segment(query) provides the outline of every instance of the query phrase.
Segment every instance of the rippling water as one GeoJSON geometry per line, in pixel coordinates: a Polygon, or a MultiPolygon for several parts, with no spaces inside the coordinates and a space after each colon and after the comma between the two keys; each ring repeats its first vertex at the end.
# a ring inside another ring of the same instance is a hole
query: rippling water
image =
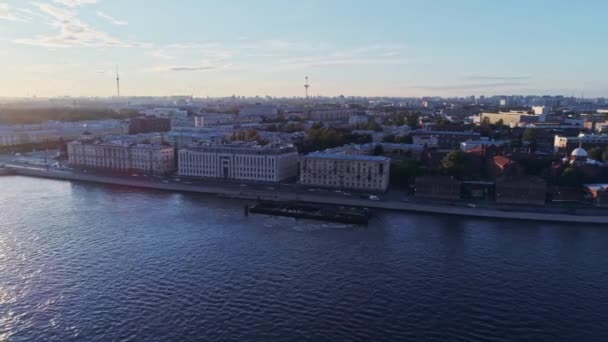
{"type": "Polygon", "coordinates": [[[17,177],[0,177],[0,341],[167,341],[210,340],[260,341],[279,340],[375,340],[503,340],[557,341],[608,340],[608,227],[495,221],[397,213],[379,213],[368,227],[342,225],[260,216],[243,216],[243,203],[210,197],[17,177]]]}

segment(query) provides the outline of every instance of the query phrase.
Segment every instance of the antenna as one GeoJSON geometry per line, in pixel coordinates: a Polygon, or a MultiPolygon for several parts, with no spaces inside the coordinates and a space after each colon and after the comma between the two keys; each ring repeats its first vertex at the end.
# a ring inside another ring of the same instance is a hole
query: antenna
{"type": "Polygon", "coordinates": [[[308,82],[308,76],[306,76],[305,79],[305,86],[304,84],[305,92],[305,97],[307,98],[309,97],[308,92],[310,86],[308,82]]]}
{"type": "Polygon", "coordinates": [[[116,65],[116,81],[117,97],[120,97],[120,79],[118,71],[118,65],[116,65]]]}

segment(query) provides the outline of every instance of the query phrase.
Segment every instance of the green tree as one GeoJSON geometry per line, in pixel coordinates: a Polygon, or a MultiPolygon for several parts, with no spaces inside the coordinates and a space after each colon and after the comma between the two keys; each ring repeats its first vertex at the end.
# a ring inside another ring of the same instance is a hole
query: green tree
{"type": "Polygon", "coordinates": [[[528,127],[528,128],[525,129],[523,133],[522,140],[529,143],[536,142],[536,140],[538,137],[538,133],[537,129],[528,127]]]}
{"type": "Polygon", "coordinates": [[[588,150],[588,155],[589,159],[592,159],[597,161],[601,161],[602,159],[603,152],[601,148],[596,146],[588,150]]]}
{"type": "Polygon", "coordinates": [[[417,177],[423,174],[422,170],[419,165],[415,160],[405,160],[398,163],[391,165],[390,172],[390,178],[391,184],[404,186],[410,183],[417,177]]]}
{"type": "Polygon", "coordinates": [[[384,149],[382,145],[379,144],[374,147],[373,154],[375,156],[382,156],[384,153],[384,149]]]}
{"type": "Polygon", "coordinates": [[[387,135],[386,135],[382,138],[382,142],[390,143],[394,143],[395,141],[395,135],[391,134],[387,135]]]}
{"type": "Polygon", "coordinates": [[[452,151],[447,154],[441,161],[441,167],[442,171],[448,175],[458,177],[464,175],[465,169],[465,163],[466,153],[459,151],[452,151]]]}
{"type": "Polygon", "coordinates": [[[403,144],[412,144],[413,142],[413,140],[412,136],[408,135],[404,135],[397,137],[395,140],[395,142],[403,144]]]}
{"type": "Polygon", "coordinates": [[[581,186],[583,183],[583,176],[580,171],[576,168],[572,167],[567,167],[562,173],[559,178],[559,184],[565,186],[573,186],[571,187],[581,186]]]}

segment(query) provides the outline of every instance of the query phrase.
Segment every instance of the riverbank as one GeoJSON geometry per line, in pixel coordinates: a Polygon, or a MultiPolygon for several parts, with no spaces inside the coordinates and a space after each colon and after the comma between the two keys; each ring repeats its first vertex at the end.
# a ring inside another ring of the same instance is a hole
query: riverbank
{"type": "Polygon", "coordinates": [[[271,188],[267,190],[257,189],[227,187],[222,185],[197,185],[181,183],[153,181],[147,179],[122,177],[57,170],[52,169],[48,170],[29,167],[20,167],[12,166],[8,169],[14,174],[23,176],[98,183],[160,190],[209,194],[238,199],[264,201],[293,202],[353,206],[387,210],[420,212],[424,213],[491,218],[576,223],[608,224],[608,212],[604,215],[577,215],[549,212],[542,212],[543,208],[539,208],[538,211],[519,211],[515,209],[500,209],[457,207],[438,204],[391,201],[375,201],[368,199],[352,197],[348,198],[289,191],[289,192],[271,188]]]}

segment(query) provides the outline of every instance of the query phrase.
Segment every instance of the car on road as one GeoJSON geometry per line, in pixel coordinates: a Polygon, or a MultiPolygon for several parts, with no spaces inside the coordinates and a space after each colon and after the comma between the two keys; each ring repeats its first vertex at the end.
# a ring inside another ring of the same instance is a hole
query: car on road
{"type": "Polygon", "coordinates": [[[467,207],[472,208],[476,208],[477,206],[478,205],[471,203],[469,203],[468,202],[467,207]]]}
{"type": "Polygon", "coordinates": [[[241,187],[247,187],[247,185],[245,184],[240,184],[241,187]]]}
{"type": "Polygon", "coordinates": [[[377,201],[381,199],[379,197],[374,195],[370,195],[369,198],[371,200],[377,201]]]}
{"type": "Polygon", "coordinates": [[[167,180],[162,180],[162,183],[164,183],[168,184],[170,182],[167,180]]]}

